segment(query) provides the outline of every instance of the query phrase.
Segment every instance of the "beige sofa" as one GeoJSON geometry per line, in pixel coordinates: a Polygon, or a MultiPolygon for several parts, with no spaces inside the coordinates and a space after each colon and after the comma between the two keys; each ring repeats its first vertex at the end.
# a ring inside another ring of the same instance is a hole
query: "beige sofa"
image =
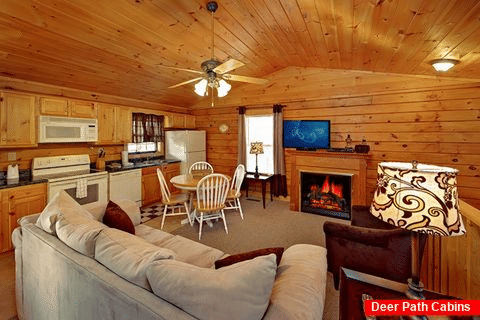
{"type": "MultiPolygon", "coordinates": [[[[56,207],[49,204],[43,213],[22,218],[19,227],[13,233],[16,267],[16,296],[19,319],[65,320],[84,319],[246,319],[321,319],[324,305],[326,276],[326,249],[318,246],[299,244],[286,249],[277,269],[274,255],[264,256],[215,270],[213,262],[227,255],[220,251],[191,240],[140,224],[139,212],[132,203],[125,201],[121,205],[135,223],[135,235],[107,227],[97,221],[88,221],[84,219],[89,214],[71,204],[56,207]],[[245,313],[251,307],[252,313],[245,313]]],[[[101,220],[104,207],[99,207],[89,212],[91,220],[101,220]]]]}

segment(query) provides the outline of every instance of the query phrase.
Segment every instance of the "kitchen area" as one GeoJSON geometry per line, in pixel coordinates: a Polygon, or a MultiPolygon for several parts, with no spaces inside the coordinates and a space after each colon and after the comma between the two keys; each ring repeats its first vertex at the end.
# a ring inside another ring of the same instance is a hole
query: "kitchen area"
{"type": "Polygon", "coordinates": [[[11,233],[17,225],[17,220],[26,215],[41,212],[50,199],[60,190],[64,190],[87,209],[122,197],[130,199],[141,207],[162,201],[156,170],[160,168],[167,180],[185,171],[193,161],[206,160],[205,131],[195,131],[195,118],[187,114],[179,114],[115,105],[48,97],[26,97],[22,94],[0,92],[2,113],[23,110],[29,113],[29,117],[20,116],[29,119],[30,128],[25,128],[23,118],[21,128],[12,126],[12,132],[0,132],[0,137],[7,136],[12,141],[9,146],[0,144],[0,163],[4,168],[0,173],[0,252],[11,250],[11,233]],[[30,140],[24,136],[29,134],[34,137],[30,140]],[[31,129],[32,124],[35,129],[32,134],[31,129]]]}

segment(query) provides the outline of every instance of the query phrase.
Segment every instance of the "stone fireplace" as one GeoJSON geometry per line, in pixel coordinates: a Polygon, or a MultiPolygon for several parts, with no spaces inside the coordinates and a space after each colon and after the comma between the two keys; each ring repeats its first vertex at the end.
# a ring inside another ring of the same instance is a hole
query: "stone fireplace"
{"type": "Polygon", "coordinates": [[[300,211],[304,212],[330,216],[350,220],[351,204],[351,175],[345,174],[320,173],[310,172],[301,172],[300,183],[300,211]]]}
{"type": "Polygon", "coordinates": [[[293,211],[299,211],[325,215],[345,219],[350,219],[350,215],[351,207],[355,205],[367,205],[366,181],[368,154],[329,152],[323,150],[317,151],[303,151],[292,150],[287,153],[291,160],[290,173],[290,187],[289,191],[290,199],[290,209],[293,211]],[[323,208],[318,208],[318,203],[324,203],[323,208]],[[307,200],[306,197],[309,197],[307,206],[305,206],[307,200]],[[306,179],[309,183],[301,183],[306,179]]]}

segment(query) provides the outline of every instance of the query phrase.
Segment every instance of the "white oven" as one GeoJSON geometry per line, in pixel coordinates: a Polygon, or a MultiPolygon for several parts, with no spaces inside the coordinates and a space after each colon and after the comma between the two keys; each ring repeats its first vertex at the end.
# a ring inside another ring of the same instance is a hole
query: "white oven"
{"type": "Polygon", "coordinates": [[[32,165],[32,177],[34,180],[39,179],[47,179],[48,193],[49,202],[59,191],[63,190],[75,199],[80,204],[89,209],[101,204],[103,205],[108,203],[108,173],[105,171],[99,171],[90,169],[90,159],[88,154],[83,155],[74,155],[34,158],[32,165]]]}
{"type": "Polygon", "coordinates": [[[89,209],[100,204],[106,204],[108,201],[108,174],[105,172],[101,174],[90,174],[86,176],[78,175],[80,176],[73,176],[68,178],[54,179],[49,179],[48,184],[48,200],[50,201],[59,191],[63,190],[66,192],[80,204],[89,209]],[[83,188],[84,192],[79,192],[78,188],[83,188]]]}

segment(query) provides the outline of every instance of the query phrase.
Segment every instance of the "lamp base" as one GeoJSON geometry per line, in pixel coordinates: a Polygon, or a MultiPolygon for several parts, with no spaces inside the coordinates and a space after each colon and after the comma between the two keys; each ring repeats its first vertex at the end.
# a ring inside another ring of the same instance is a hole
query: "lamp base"
{"type": "Polygon", "coordinates": [[[418,280],[415,280],[409,277],[408,282],[408,288],[405,294],[409,299],[416,300],[425,300],[425,298],[423,294],[423,290],[424,286],[422,282],[418,280]]]}

